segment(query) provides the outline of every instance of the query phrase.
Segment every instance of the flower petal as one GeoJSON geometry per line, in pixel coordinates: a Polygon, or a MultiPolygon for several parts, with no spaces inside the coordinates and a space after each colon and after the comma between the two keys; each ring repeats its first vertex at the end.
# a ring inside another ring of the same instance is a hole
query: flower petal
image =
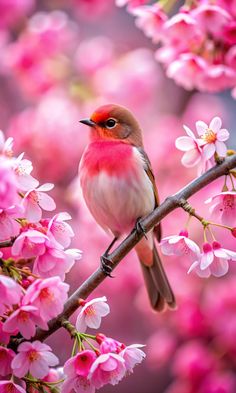
{"type": "Polygon", "coordinates": [[[216,133],[218,133],[218,132],[220,129],[222,125],[222,122],[220,117],[214,117],[211,121],[209,127],[212,130],[216,133]]]}
{"type": "Polygon", "coordinates": [[[224,141],[228,140],[229,136],[229,131],[226,129],[220,129],[218,133],[217,134],[217,139],[220,141],[224,141]]]}
{"type": "Polygon", "coordinates": [[[227,149],[225,143],[220,141],[216,141],[215,143],[216,149],[217,154],[221,157],[226,157],[227,149]]]}
{"type": "Polygon", "coordinates": [[[229,266],[228,265],[228,261],[224,259],[218,258],[217,258],[211,266],[210,269],[212,274],[217,277],[220,277],[226,274],[228,271],[229,266]]]}
{"type": "Polygon", "coordinates": [[[208,126],[205,122],[201,121],[197,121],[196,124],[196,128],[199,136],[201,136],[205,133],[208,128],[208,126]]]}
{"type": "Polygon", "coordinates": [[[195,144],[194,140],[187,136],[181,136],[176,139],[175,144],[176,148],[182,151],[188,151],[195,148],[195,144]]]}
{"type": "Polygon", "coordinates": [[[210,144],[206,144],[203,148],[203,154],[206,160],[210,159],[214,154],[216,150],[215,144],[211,143],[210,144]]]}

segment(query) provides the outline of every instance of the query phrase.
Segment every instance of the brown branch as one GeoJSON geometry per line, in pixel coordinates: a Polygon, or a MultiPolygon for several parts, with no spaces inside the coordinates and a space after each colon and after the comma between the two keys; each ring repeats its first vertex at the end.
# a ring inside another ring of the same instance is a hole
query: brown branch
{"type": "MultiPolygon", "coordinates": [[[[236,154],[227,158],[220,164],[212,168],[198,178],[194,180],[174,195],[166,198],[166,200],[158,207],[141,221],[143,227],[146,232],[150,231],[157,224],[170,213],[177,208],[182,206],[184,201],[185,201],[194,194],[218,178],[229,173],[230,170],[236,167],[236,154]]],[[[64,310],[60,315],[49,322],[49,330],[45,331],[38,329],[34,340],[44,340],[62,326],[64,320],[69,318],[76,310],[79,306],[79,299],[81,298],[85,299],[103,282],[106,277],[100,268],[99,268],[73,293],[65,304],[64,310]]],[[[109,256],[111,263],[112,271],[121,261],[135,246],[144,235],[141,233],[134,230],[124,240],[109,256]]]]}
{"type": "Polygon", "coordinates": [[[11,239],[3,241],[4,242],[0,242],[0,248],[11,247],[13,245],[16,238],[14,237],[11,238],[11,239]]]}

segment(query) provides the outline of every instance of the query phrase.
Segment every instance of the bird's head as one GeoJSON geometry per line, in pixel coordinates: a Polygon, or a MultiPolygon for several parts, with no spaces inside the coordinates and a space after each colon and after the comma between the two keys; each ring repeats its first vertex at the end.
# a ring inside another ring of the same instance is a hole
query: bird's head
{"type": "Polygon", "coordinates": [[[109,104],[101,106],[93,112],[90,118],[80,120],[81,123],[88,125],[91,129],[91,139],[94,140],[121,140],[124,142],[132,144],[136,146],[142,146],[142,135],[140,127],[137,121],[134,116],[129,110],[122,106],[114,104],[109,104]]]}

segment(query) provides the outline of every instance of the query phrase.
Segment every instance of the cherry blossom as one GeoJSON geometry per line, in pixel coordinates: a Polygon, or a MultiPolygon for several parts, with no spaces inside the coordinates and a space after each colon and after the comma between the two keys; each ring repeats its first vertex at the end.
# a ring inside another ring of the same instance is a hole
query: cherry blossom
{"type": "Polygon", "coordinates": [[[106,316],[110,311],[109,305],[105,302],[107,302],[107,298],[104,296],[105,297],[97,298],[93,299],[87,302],[82,300],[81,305],[84,305],[83,306],[77,317],[76,323],[76,327],[79,332],[85,332],[87,328],[87,327],[95,329],[98,329],[100,326],[102,317],[106,316]]]}
{"type": "Polygon", "coordinates": [[[182,164],[187,167],[191,167],[194,166],[200,162],[202,158],[201,140],[197,139],[191,130],[186,126],[184,126],[184,128],[188,136],[182,136],[177,138],[175,142],[175,144],[176,148],[180,150],[185,152],[181,160],[182,164]]]}
{"type": "Polygon", "coordinates": [[[35,280],[28,288],[22,300],[23,305],[31,304],[38,309],[40,317],[46,322],[55,317],[63,311],[64,304],[68,297],[67,293],[69,289],[69,284],[63,283],[59,277],[51,277],[53,278],[41,279],[35,280]]]}
{"type": "Polygon", "coordinates": [[[166,15],[161,8],[156,4],[151,5],[147,5],[135,7],[130,12],[137,17],[135,21],[137,27],[144,31],[145,35],[150,38],[156,43],[160,40],[164,23],[167,19],[166,15]]]}
{"type": "Polygon", "coordinates": [[[11,349],[0,346],[0,376],[6,376],[10,374],[11,374],[12,370],[11,367],[11,363],[15,355],[15,352],[12,350],[11,349]]]}
{"type": "Polygon", "coordinates": [[[193,259],[200,255],[200,250],[197,244],[192,240],[188,238],[188,233],[186,230],[182,230],[179,235],[173,235],[162,239],[160,244],[161,250],[164,255],[176,255],[181,256],[185,255],[190,257],[193,259]]]}
{"type": "Polygon", "coordinates": [[[3,275],[0,275],[0,300],[1,298],[0,305],[0,313],[1,315],[5,312],[6,308],[18,303],[20,300],[22,295],[22,291],[20,285],[19,285],[11,278],[7,277],[3,275]]]}
{"type": "Polygon", "coordinates": [[[19,186],[22,191],[27,191],[31,189],[35,189],[39,184],[38,180],[34,178],[31,174],[32,170],[33,170],[33,166],[31,161],[23,158],[24,154],[23,152],[19,157],[14,160],[14,164],[13,166],[17,179],[19,186]]]}
{"type": "Polygon", "coordinates": [[[18,377],[21,378],[29,372],[33,377],[41,379],[45,377],[49,372],[49,366],[53,366],[57,365],[59,361],[57,357],[51,352],[51,348],[47,345],[39,342],[38,340],[33,342],[25,342],[19,345],[18,349],[18,353],[13,360],[12,363],[13,374],[18,377]]]}
{"type": "Polygon", "coordinates": [[[15,311],[9,316],[4,324],[3,329],[5,332],[17,334],[19,331],[25,339],[29,339],[35,335],[36,330],[36,326],[38,326],[45,330],[49,329],[48,328],[46,322],[40,317],[38,309],[36,307],[29,305],[22,305],[15,311]]]}
{"type": "Polygon", "coordinates": [[[138,344],[131,344],[133,345],[126,346],[119,354],[123,359],[124,357],[126,370],[127,370],[130,372],[132,372],[135,365],[140,364],[146,356],[144,352],[141,349],[139,349],[144,347],[144,345],[138,344]]]}
{"type": "Polygon", "coordinates": [[[93,363],[88,374],[88,378],[94,386],[98,389],[106,384],[110,384],[115,385],[124,377],[126,372],[125,361],[121,356],[114,353],[106,353],[108,354],[103,354],[97,357],[97,358],[93,363]]]}
{"type": "Polygon", "coordinates": [[[124,349],[125,345],[118,341],[112,338],[106,336],[102,334],[98,334],[96,337],[96,341],[100,344],[100,350],[103,354],[112,352],[113,353],[120,353],[121,350],[124,349]]]}
{"type": "Polygon", "coordinates": [[[236,261],[236,252],[222,248],[219,242],[214,241],[212,244],[206,243],[203,244],[203,252],[199,257],[191,266],[188,272],[189,273],[195,269],[199,276],[205,277],[209,277],[211,274],[217,277],[220,277],[224,275],[228,272],[229,266],[228,261],[236,261]]]}
{"type": "Polygon", "coordinates": [[[32,229],[28,229],[28,230],[22,232],[17,238],[14,243],[12,247],[12,255],[17,256],[21,256],[25,258],[31,258],[45,253],[46,245],[45,247],[46,240],[50,239],[43,233],[37,230],[32,229]]]}
{"type": "Polygon", "coordinates": [[[74,233],[70,225],[66,222],[64,221],[71,220],[71,216],[67,213],[66,212],[62,212],[57,214],[49,221],[43,220],[42,224],[44,225],[46,224],[48,228],[48,231],[53,235],[57,242],[61,244],[64,248],[69,246],[71,242],[71,238],[74,237],[74,233]]]}
{"type": "Polygon", "coordinates": [[[225,157],[227,149],[224,142],[229,138],[229,134],[228,130],[221,128],[222,122],[219,117],[214,117],[208,126],[205,122],[201,121],[196,121],[196,127],[199,135],[204,143],[203,150],[203,154],[207,160],[213,156],[215,152],[221,157],[225,157]]]}
{"type": "Polygon", "coordinates": [[[95,387],[88,379],[88,375],[91,367],[96,358],[94,351],[88,350],[84,350],[68,360],[64,366],[64,372],[66,376],[65,382],[63,383],[61,392],[66,393],[73,389],[77,393],[81,393],[83,391],[90,393],[95,393],[95,387]]]}
{"type": "Polygon", "coordinates": [[[18,195],[17,190],[18,185],[16,177],[9,164],[9,163],[4,160],[0,159],[0,209],[6,209],[18,203],[20,199],[18,195]]]}
{"type": "Polygon", "coordinates": [[[24,196],[23,200],[23,204],[25,211],[25,218],[32,222],[38,222],[42,217],[42,209],[48,211],[53,211],[56,207],[55,203],[52,197],[51,197],[44,192],[49,191],[54,187],[54,185],[50,183],[45,183],[47,184],[42,185],[37,188],[28,191],[24,196]]]}
{"type": "Polygon", "coordinates": [[[211,197],[204,202],[207,203],[211,203],[210,212],[212,216],[216,219],[220,220],[223,224],[230,226],[234,226],[236,223],[236,192],[234,191],[227,191],[216,194],[212,197],[211,197]]]}
{"type": "Polygon", "coordinates": [[[20,225],[16,220],[16,218],[20,218],[23,214],[23,210],[21,206],[19,205],[14,205],[6,209],[0,209],[0,241],[6,240],[16,236],[18,235],[20,227],[20,225]]]}

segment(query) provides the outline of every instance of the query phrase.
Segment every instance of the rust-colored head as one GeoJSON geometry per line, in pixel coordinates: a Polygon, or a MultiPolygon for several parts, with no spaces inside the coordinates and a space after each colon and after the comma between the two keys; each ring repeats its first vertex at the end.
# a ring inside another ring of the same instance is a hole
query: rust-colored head
{"type": "Polygon", "coordinates": [[[122,106],[114,104],[110,104],[99,107],[95,111],[89,119],[84,119],[79,122],[87,125],[91,127],[91,136],[92,140],[99,139],[112,140],[116,139],[124,141],[123,142],[132,144],[136,146],[142,146],[142,133],[139,125],[133,114],[129,110],[122,106]]]}

